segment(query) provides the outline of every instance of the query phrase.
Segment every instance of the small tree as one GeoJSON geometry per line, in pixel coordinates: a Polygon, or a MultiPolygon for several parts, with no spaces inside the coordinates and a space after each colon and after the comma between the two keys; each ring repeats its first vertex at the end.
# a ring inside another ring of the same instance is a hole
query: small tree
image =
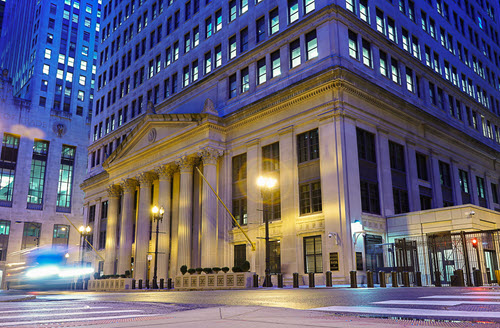
{"type": "Polygon", "coordinates": [[[197,271],[193,268],[191,268],[186,271],[191,274],[191,275],[195,273],[197,271]]]}
{"type": "Polygon", "coordinates": [[[198,274],[202,274],[201,273],[203,270],[203,268],[199,267],[195,269],[198,274]]]}
{"type": "Polygon", "coordinates": [[[183,276],[184,275],[189,271],[188,270],[187,265],[182,265],[180,268],[180,270],[183,276]]]}
{"type": "Polygon", "coordinates": [[[229,267],[222,267],[221,271],[222,270],[225,274],[226,273],[229,271],[229,267]]]}
{"type": "Polygon", "coordinates": [[[220,267],[213,267],[212,269],[216,274],[220,273],[218,272],[222,270],[221,269],[220,267]]]}
{"type": "Polygon", "coordinates": [[[204,271],[207,275],[208,274],[212,273],[212,268],[206,267],[208,268],[203,268],[203,273],[204,271]]]}
{"type": "Polygon", "coordinates": [[[242,273],[243,272],[248,272],[250,269],[250,263],[249,261],[245,261],[241,266],[242,273]]]}
{"type": "Polygon", "coordinates": [[[130,270],[126,270],[125,273],[126,278],[130,278],[131,277],[131,273],[130,270]]]}

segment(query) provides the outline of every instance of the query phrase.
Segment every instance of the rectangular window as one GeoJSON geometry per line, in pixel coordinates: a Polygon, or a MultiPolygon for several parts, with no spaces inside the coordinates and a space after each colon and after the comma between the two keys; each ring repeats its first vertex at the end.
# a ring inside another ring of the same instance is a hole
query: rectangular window
{"type": "Polygon", "coordinates": [[[103,201],[105,202],[101,202],[101,208],[100,227],[99,232],[98,249],[103,249],[105,248],[106,236],[107,225],[108,209],[108,201],[103,201]]]}
{"type": "Polygon", "coordinates": [[[61,246],[65,248],[68,246],[70,225],[55,224],[54,226],[52,244],[54,246],[61,246]]]}
{"type": "Polygon", "coordinates": [[[22,239],[21,249],[28,249],[32,248],[37,247],[40,245],[40,235],[42,223],[32,222],[24,222],[23,236],[22,239]]]}
{"type": "Polygon", "coordinates": [[[477,189],[477,193],[479,200],[480,206],[486,207],[486,198],[485,187],[484,178],[477,176],[476,175],[477,189]]]}
{"type": "Polygon", "coordinates": [[[387,18],[387,30],[389,39],[394,42],[397,43],[397,35],[395,26],[395,22],[392,18],[388,17],[387,18]]]}
{"type": "Polygon", "coordinates": [[[189,65],[183,68],[183,87],[185,87],[189,85],[189,65]]]}
{"type": "Polygon", "coordinates": [[[257,84],[259,85],[266,82],[266,58],[261,58],[257,63],[257,84]]]}
{"type": "Polygon", "coordinates": [[[231,37],[230,37],[228,41],[229,47],[229,58],[230,60],[236,57],[237,49],[236,41],[236,37],[235,35],[231,37]]]}
{"type": "Polygon", "coordinates": [[[256,21],[256,43],[258,43],[264,40],[265,38],[265,20],[263,16],[256,21]]]}
{"type": "Polygon", "coordinates": [[[322,250],[322,244],[321,237],[319,234],[318,236],[304,237],[304,265],[305,273],[323,273],[322,250]]]}
{"type": "Polygon", "coordinates": [[[290,58],[290,68],[293,68],[299,66],[301,62],[300,45],[300,39],[295,39],[297,40],[292,41],[289,46],[290,58]]]}
{"type": "Polygon", "coordinates": [[[391,67],[392,79],[394,83],[400,83],[400,79],[399,70],[398,61],[392,58],[391,59],[391,67]]]}
{"type": "Polygon", "coordinates": [[[363,63],[367,66],[371,68],[372,66],[372,58],[371,45],[367,40],[363,39],[362,40],[362,47],[363,63]]]}
{"type": "MultiPolygon", "coordinates": [[[[498,185],[494,183],[491,183],[492,199],[494,203],[499,204],[498,187],[498,185]]],[[[1,233],[1,222],[0,224],[0,235],[1,233]]]]}
{"type": "Polygon", "coordinates": [[[216,46],[214,52],[215,50],[215,68],[220,67],[222,63],[222,54],[221,45],[217,45],[219,46],[216,46]]]}
{"type": "Polygon", "coordinates": [[[318,159],[319,157],[319,140],[318,129],[314,129],[301,134],[297,135],[298,159],[298,164],[305,162],[318,159]]]}
{"type": "Polygon", "coordinates": [[[311,12],[315,9],[315,0],[304,0],[304,13],[307,14],[311,12]]]}
{"type": "Polygon", "coordinates": [[[396,170],[401,172],[405,172],[405,164],[404,147],[401,145],[397,143],[390,141],[389,140],[389,145],[390,163],[391,169],[396,170]]]}
{"type": "Polygon", "coordinates": [[[317,43],[316,30],[314,30],[308,33],[307,33],[305,37],[306,41],[306,56],[307,56],[306,60],[309,60],[318,56],[318,50],[317,43]]]}
{"type": "Polygon", "coordinates": [[[385,25],[384,12],[377,8],[376,11],[376,21],[377,31],[385,35],[385,25]]]}
{"type": "Polygon", "coordinates": [[[205,20],[205,37],[206,39],[210,37],[212,34],[212,25],[211,16],[205,20]]]}
{"type": "Polygon", "coordinates": [[[357,34],[349,30],[348,35],[349,33],[349,55],[354,58],[357,59],[358,59],[358,49],[357,38],[357,34]]]}
{"type": "Polygon", "coordinates": [[[279,15],[278,8],[276,8],[269,12],[270,35],[276,34],[275,33],[279,32],[279,15]]]}
{"type": "Polygon", "coordinates": [[[365,160],[376,164],[375,141],[375,135],[367,131],[357,128],[357,139],[358,159],[365,160]]]}
{"type": "Polygon", "coordinates": [[[248,10],[248,0],[240,0],[240,14],[243,14],[247,12],[248,10]]]}
{"type": "Polygon", "coordinates": [[[4,220],[0,220],[0,261],[5,261],[8,249],[8,244],[10,232],[10,221],[4,220]]]}
{"type": "Polygon", "coordinates": [[[245,28],[240,31],[240,53],[244,52],[248,50],[248,28],[245,28]]]}
{"type": "Polygon", "coordinates": [[[422,180],[429,181],[428,169],[427,164],[427,156],[424,155],[420,153],[416,153],[417,174],[418,178],[422,180]]]}
{"type": "Polygon", "coordinates": [[[75,147],[63,145],[60,165],[58,186],[57,199],[57,211],[70,211],[71,207],[71,199],[73,178],[74,164],[76,149],[75,147]]]}
{"type": "Polygon", "coordinates": [[[411,69],[407,67],[406,68],[406,84],[407,90],[411,92],[415,92],[414,84],[413,81],[413,73],[411,69]]]}
{"type": "MultiPolygon", "coordinates": [[[[48,156],[48,150],[49,144],[47,141],[39,140],[35,140],[34,142],[32,160],[31,166],[29,187],[27,201],[29,204],[33,204],[40,205],[43,203],[43,195],[45,180],[45,174],[48,156]]],[[[28,204],[28,208],[30,207],[28,204]]]]}
{"type": "Polygon", "coordinates": [[[3,138],[2,145],[2,149],[0,155],[0,206],[11,206],[16,168],[18,156],[19,144],[20,138],[16,136],[10,134],[4,133],[3,138]]]}
{"type": "Polygon", "coordinates": [[[229,97],[230,99],[233,98],[237,96],[237,85],[236,74],[234,74],[229,77],[229,97]]]}
{"type": "Polygon", "coordinates": [[[196,60],[192,62],[191,69],[191,78],[192,82],[194,82],[198,80],[198,76],[199,70],[198,60],[196,60]]]}
{"type": "Polygon", "coordinates": [[[244,244],[240,244],[242,245],[234,245],[234,266],[237,267],[241,267],[241,266],[246,260],[246,245],[244,244]]]}
{"type": "Polygon", "coordinates": [[[217,32],[221,30],[222,28],[222,13],[221,9],[220,9],[216,11],[215,16],[216,24],[215,28],[215,32],[217,32]]]}
{"type": "Polygon", "coordinates": [[[298,20],[299,16],[298,5],[298,0],[288,0],[288,10],[289,24],[290,24],[298,20]]]}
{"type": "Polygon", "coordinates": [[[359,15],[361,19],[362,20],[368,23],[369,23],[369,17],[368,4],[368,0],[359,0],[359,15]]]}
{"type": "Polygon", "coordinates": [[[380,74],[387,77],[388,76],[387,61],[387,57],[386,53],[381,50],[379,50],[380,66],[380,74]]]}
{"type": "Polygon", "coordinates": [[[299,187],[299,197],[300,215],[310,214],[317,213],[322,211],[321,186],[320,180],[312,183],[301,184],[299,187]]]}
{"type": "Polygon", "coordinates": [[[236,0],[232,0],[230,1],[229,2],[229,22],[231,22],[235,20],[237,15],[236,0]]]}
{"type": "Polygon", "coordinates": [[[249,70],[247,66],[246,68],[242,69],[241,72],[241,79],[240,83],[241,87],[241,93],[243,93],[249,91],[249,70]]]}
{"type": "Polygon", "coordinates": [[[212,68],[212,61],[211,52],[207,52],[204,56],[204,61],[205,75],[209,74],[211,72],[212,68]]]}
{"type": "Polygon", "coordinates": [[[281,73],[280,59],[280,55],[279,50],[275,51],[276,52],[271,53],[271,70],[272,68],[271,74],[271,78],[273,78],[279,76],[281,73]]]}

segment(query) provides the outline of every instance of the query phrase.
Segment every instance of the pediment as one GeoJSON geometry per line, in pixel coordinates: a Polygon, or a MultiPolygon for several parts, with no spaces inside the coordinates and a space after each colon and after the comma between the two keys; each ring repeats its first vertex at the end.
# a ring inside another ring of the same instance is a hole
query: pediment
{"type": "Polygon", "coordinates": [[[145,116],[143,120],[128,134],[124,142],[118,146],[103,164],[105,166],[109,166],[115,163],[131,157],[137,156],[146,151],[157,146],[158,144],[167,142],[180,136],[199,125],[203,115],[197,114],[151,114],[145,116]]]}

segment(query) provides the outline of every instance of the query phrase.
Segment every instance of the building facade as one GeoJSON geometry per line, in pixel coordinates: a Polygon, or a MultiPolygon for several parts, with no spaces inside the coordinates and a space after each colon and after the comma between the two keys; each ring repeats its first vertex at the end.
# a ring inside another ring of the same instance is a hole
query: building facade
{"type": "MultiPolygon", "coordinates": [[[[492,225],[500,222],[498,197],[500,134],[500,84],[497,3],[447,3],[442,1],[290,0],[268,1],[138,1],[104,2],[95,109],[91,124],[92,140],[88,150],[89,176],[82,185],[85,195],[85,215],[94,232],[93,241],[106,260],[96,265],[103,274],[123,274],[132,269],[135,279],[151,279],[156,230],[151,213],[152,205],[163,206],[166,212],[159,228],[158,279],[177,276],[180,266],[197,267],[234,266],[248,259],[252,270],[262,275],[265,269],[264,214],[270,221],[271,272],[290,275],[332,271],[335,283],[345,283],[351,270],[366,271],[388,266],[385,257],[366,252],[374,246],[389,243],[402,232],[401,222],[414,220],[415,214],[424,214],[421,224],[408,224],[407,235],[458,229],[452,223],[469,208],[464,203],[484,208],[492,225]],[[271,194],[262,192],[256,184],[260,175],[272,175],[280,181],[271,194]],[[210,189],[211,185],[255,245],[255,251],[210,189]]],[[[470,221],[459,229],[472,230],[482,226],[470,221]]]]}
{"type": "Polygon", "coordinates": [[[96,41],[99,28],[100,5],[98,0],[79,1],[75,0],[56,1],[41,0],[37,1],[4,1],[3,27],[0,42],[0,65],[3,69],[0,132],[3,142],[0,154],[0,217],[2,229],[0,268],[3,272],[5,263],[20,262],[19,251],[33,247],[64,243],[71,250],[69,262],[78,262],[80,258],[78,247],[80,243],[79,233],[64,216],[65,215],[77,226],[83,224],[83,193],[79,188],[86,174],[86,148],[88,141],[95,69],[96,41]]]}

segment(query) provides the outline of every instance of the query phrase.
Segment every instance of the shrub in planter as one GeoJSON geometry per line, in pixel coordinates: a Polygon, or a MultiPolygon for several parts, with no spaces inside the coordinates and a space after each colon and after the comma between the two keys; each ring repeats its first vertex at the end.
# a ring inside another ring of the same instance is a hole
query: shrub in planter
{"type": "Polygon", "coordinates": [[[250,263],[249,261],[245,261],[241,266],[242,273],[243,272],[248,272],[250,269],[250,263]]]}
{"type": "Polygon", "coordinates": [[[188,272],[188,269],[186,265],[182,265],[180,268],[180,271],[182,274],[183,275],[187,274],[185,273],[188,272]]]}
{"type": "Polygon", "coordinates": [[[131,272],[128,270],[126,270],[125,273],[126,278],[130,278],[131,276],[131,272]]]}
{"type": "Polygon", "coordinates": [[[203,270],[203,268],[199,267],[195,269],[198,274],[202,274],[201,273],[203,270]]]}
{"type": "Polygon", "coordinates": [[[128,277],[124,274],[120,275],[121,278],[126,278],[128,277]]]}
{"type": "Polygon", "coordinates": [[[203,268],[203,273],[204,271],[207,275],[208,274],[212,273],[212,268],[206,267],[208,268],[203,268]]]}
{"type": "Polygon", "coordinates": [[[187,270],[188,273],[193,274],[197,271],[193,268],[191,268],[187,270]]]}
{"type": "Polygon", "coordinates": [[[229,271],[229,267],[222,267],[221,271],[222,270],[225,274],[226,273],[229,271]]]}
{"type": "Polygon", "coordinates": [[[213,267],[212,269],[216,274],[220,273],[218,272],[221,271],[221,268],[217,267],[213,267]]]}
{"type": "Polygon", "coordinates": [[[238,266],[234,266],[233,268],[232,266],[232,270],[234,273],[241,272],[242,272],[242,269],[238,266]]]}

